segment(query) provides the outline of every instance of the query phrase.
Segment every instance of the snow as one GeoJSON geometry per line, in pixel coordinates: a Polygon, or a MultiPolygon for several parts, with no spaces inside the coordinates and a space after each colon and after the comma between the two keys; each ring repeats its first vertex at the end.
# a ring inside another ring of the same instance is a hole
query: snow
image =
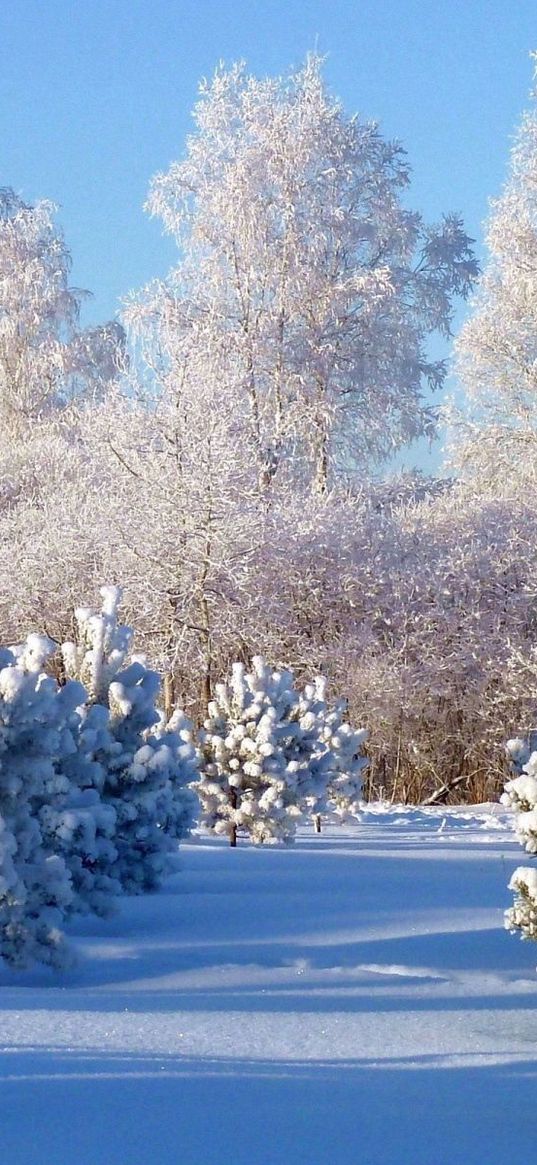
{"type": "Polygon", "coordinates": [[[534,1159],[537,1026],[537,948],[510,936],[503,928],[503,911],[510,903],[507,885],[520,856],[509,810],[491,805],[472,809],[397,809],[373,805],[355,825],[327,825],[320,836],[302,828],[294,848],[228,848],[222,839],[198,835],[182,846],[177,871],[158,894],[124,900],[113,920],[85,919],[70,923],[70,936],[79,953],[78,967],[62,974],[43,967],[24,972],[1,971],[0,1049],[2,1160],[7,1165],[178,1165],[482,1165],[534,1159]]]}

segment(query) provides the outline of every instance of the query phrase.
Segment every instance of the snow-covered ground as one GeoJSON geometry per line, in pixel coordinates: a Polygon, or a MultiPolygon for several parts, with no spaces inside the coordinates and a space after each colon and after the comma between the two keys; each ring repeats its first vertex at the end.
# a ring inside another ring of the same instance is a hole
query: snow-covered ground
{"type": "Polygon", "coordinates": [[[80,956],[78,968],[60,977],[42,968],[20,974],[0,971],[0,1140],[2,1165],[333,1165],[503,1165],[535,1159],[537,1139],[537,947],[506,934],[501,913],[510,901],[506,886],[514,866],[528,860],[511,836],[509,816],[502,810],[388,810],[372,806],[356,826],[328,826],[319,838],[304,829],[293,849],[229,848],[202,836],[181,848],[180,869],[159,895],[126,900],[112,921],[81,921],[72,932],[80,956]]]}

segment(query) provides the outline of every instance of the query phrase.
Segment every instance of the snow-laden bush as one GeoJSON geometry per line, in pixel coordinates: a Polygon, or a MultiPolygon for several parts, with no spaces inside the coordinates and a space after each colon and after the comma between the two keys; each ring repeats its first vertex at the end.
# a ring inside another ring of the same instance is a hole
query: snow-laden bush
{"type": "Polygon", "coordinates": [[[74,898],[69,871],[62,856],[52,848],[42,817],[44,807],[60,808],[69,788],[62,771],[64,760],[76,753],[77,743],[71,727],[75,710],[85,694],[80,684],[72,682],[60,688],[55,679],[43,673],[43,664],[54,646],[45,636],[32,635],[21,648],[0,652],[0,956],[12,966],[23,966],[35,960],[57,966],[65,965],[69,956],[59,927],[74,898]]]}
{"type": "Polygon", "coordinates": [[[229,681],[217,685],[200,740],[201,775],[198,785],[203,824],[215,833],[227,835],[232,845],[236,844],[237,831],[243,831],[256,843],[293,840],[298,821],[304,813],[320,814],[339,797],[342,803],[350,796],[358,797],[357,771],[352,768],[351,752],[362,744],[363,734],[352,734],[343,727],[343,709],[339,707],[331,713],[326,704],[326,680],[320,676],[300,690],[295,687],[292,671],[272,670],[260,656],[254,658],[249,673],[241,663],[234,664],[229,681]]]}
{"type": "Polygon", "coordinates": [[[103,818],[101,855],[103,859],[101,874],[130,894],[156,888],[167,868],[169,855],[175,848],[175,842],[188,834],[193,819],[195,798],[189,786],[196,776],[197,764],[190,723],[179,709],[167,723],[155,705],[161,683],[157,673],[148,669],[141,657],[131,654],[132,631],[118,622],[119,587],[102,587],[103,606],[99,613],[89,608],[77,609],[78,640],[63,645],[62,651],[66,675],[81,680],[88,693],[88,701],[81,710],[82,721],[81,746],[86,766],[94,772],[102,805],[109,818],[103,818]],[[114,834],[106,837],[106,827],[113,814],[114,834]],[[112,843],[113,851],[103,843],[108,840],[112,843]]]}

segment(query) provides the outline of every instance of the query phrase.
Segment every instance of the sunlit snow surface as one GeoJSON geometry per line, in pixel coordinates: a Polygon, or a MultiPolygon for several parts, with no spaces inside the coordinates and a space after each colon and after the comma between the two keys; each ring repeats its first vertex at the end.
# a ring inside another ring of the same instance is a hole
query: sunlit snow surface
{"type": "Polygon", "coordinates": [[[2,1165],[330,1165],[502,1165],[535,1160],[537,1140],[537,945],[522,942],[503,931],[503,911],[510,901],[507,883],[521,856],[504,809],[391,810],[378,805],[367,810],[355,826],[327,826],[320,838],[303,829],[294,848],[254,849],[242,843],[236,851],[203,836],[182,847],[179,870],[159,895],[124,901],[113,920],[80,922],[72,931],[79,954],[79,968],[60,977],[44,969],[20,974],[0,970],[0,1140],[2,1165]]]}

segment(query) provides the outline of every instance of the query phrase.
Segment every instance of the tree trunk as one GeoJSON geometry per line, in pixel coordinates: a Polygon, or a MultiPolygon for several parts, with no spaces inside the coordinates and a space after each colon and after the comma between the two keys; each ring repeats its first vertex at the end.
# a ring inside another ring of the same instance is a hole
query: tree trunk
{"type": "Polygon", "coordinates": [[[328,487],[328,461],[327,440],[325,432],[321,432],[319,438],[316,463],[315,484],[315,491],[318,495],[323,496],[327,493],[328,487]]]}
{"type": "MultiPolygon", "coordinates": [[[[235,823],[230,823],[229,840],[230,838],[230,847],[235,848],[237,847],[237,828],[235,823]]],[[[232,787],[229,791],[229,799],[232,809],[237,809],[237,791],[232,787]]]]}
{"type": "Polygon", "coordinates": [[[317,387],[317,410],[314,422],[314,438],[315,442],[314,453],[314,490],[317,495],[324,496],[328,490],[328,440],[327,419],[325,411],[326,393],[326,386],[322,377],[316,377],[317,387]]]}
{"type": "Polygon", "coordinates": [[[201,695],[206,712],[212,695],[212,653],[211,614],[207,595],[206,586],[209,573],[212,555],[212,500],[209,494],[209,507],[206,517],[204,554],[200,578],[200,601],[201,635],[203,651],[205,662],[205,673],[203,679],[201,695]]]}
{"type": "Polygon", "coordinates": [[[169,720],[174,710],[175,698],[175,692],[173,674],[169,672],[165,674],[163,686],[164,709],[166,720],[169,720]]]}
{"type": "Polygon", "coordinates": [[[445,802],[450,792],[469,779],[467,773],[456,777],[445,783],[432,794],[420,803],[425,806],[439,804],[445,802]]]}
{"type": "Polygon", "coordinates": [[[320,834],[322,830],[321,818],[321,814],[315,814],[313,819],[314,821],[314,829],[315,833],[320,834]]]}
{"type": "Polygon", "coordinates": [[[206,672],[203,678],[201,695],[204,709],[207,710],[212,697],[211,680],[211,676],[209,671],[206,672]]]}

